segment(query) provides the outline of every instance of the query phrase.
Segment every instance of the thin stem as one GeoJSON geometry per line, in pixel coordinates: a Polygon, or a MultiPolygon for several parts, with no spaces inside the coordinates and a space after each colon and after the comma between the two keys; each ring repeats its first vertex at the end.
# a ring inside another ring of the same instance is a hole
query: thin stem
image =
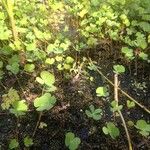
{"type": "MultiPolygon", "coordinates": [[[[32,139],[34,137],[36,132],[41,120],[41,118],[43,114],[42,110],[41,112],[40,110],[38,120],[35,127],[34,131],[32,135],[32,139]]],[[[42,96],[44,92],[44,86],[42,89],[42,96]]]]}
{"type": "Polygon", "coordinates": [[[36,132],[41,120],[42,115],[43,113],[41,112],[43,111],[39,112],[39,115],[38,120],[35,127],[34,131],[32,135],[32,139],[34,137],[36,132]]]}
{"type": "MultiPolygon", "coordinates": [[[[128,142],[129,148],[129,150],[133,150],[132,149],[131,139],[127,128],[126,123],[121,111],[118,109],[118,112],[120,116],[125,130],[128,142]]],[[[117,107],[119,105],[118,92],[118,74],[115,74],[114,77],[114,98],[116,102],[117,107]]]]}

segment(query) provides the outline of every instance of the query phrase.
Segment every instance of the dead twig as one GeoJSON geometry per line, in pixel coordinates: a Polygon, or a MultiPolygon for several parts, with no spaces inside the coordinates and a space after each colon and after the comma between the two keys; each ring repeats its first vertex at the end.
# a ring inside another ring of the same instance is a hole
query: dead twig
{"type": "MultiPolygon", "coordinates": [[[[128,142],[129,150],[133,150],[132,149],[131,139],[127,128],[126,123],[121,111],[119,109],[117,110],[120,116],[125,130],[128,142]]],[[[116,102],[117,107],[119,105],[118,92],[118,74],[115,74],[114,77],[114,98],[116,102]]]]}

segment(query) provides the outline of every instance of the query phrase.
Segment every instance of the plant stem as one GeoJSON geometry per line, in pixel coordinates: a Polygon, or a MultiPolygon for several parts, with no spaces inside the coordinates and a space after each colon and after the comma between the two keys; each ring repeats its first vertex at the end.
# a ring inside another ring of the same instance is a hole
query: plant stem
{"type": "Polygon", "coordinates": [[[43,113],[41,112],[39,112],[39,115],[38,120],[35,127],[33,134],[32,135],[32,139],[35,135],[36,131],[38,127],[43,113]]]}
{"type": "MultiPolygon", "coordinates": [[[[120,116],[125,130],[128,142],[129,148],[129,150],[132,150],[132,146],[130,136],[127,128],[126,123],[121,111],[119,109],[118,112],[120,116]]],[[[117,107],[119,105],[118,102],[119,104],[118,95],[118,74],[115,74],[114,77],[114,98],[116,102],[117,107]]]]}
{"type": "MultiPolygon", "coordinates": [[[[127,97],[134,102],[136,103],[134,104],[136,104],[145,111],[150,114],[150,110],[146,108],[146,107],[141,104],[136,100],[133,98],[128,94],[120,88],[118,86],[118,90],[122,92],[121,93],[127,97]]],[[[113,82],[106,77],[102,72],[102,71],[99,70],[101,69],[96,68],[96,71],[107,81],[110,85],[114,86],[113,82]]],[[[91,64],[93,64],[94,65],[91,59],[89,59],[91,64]]]]}
{"type": "Polygon", "coordinates": [[[12,5],[14,5],[12,1],[8,0],[2,0],[2,3],[8,14],[10,22],[11,25],[13,38],[15,42],[18,40],[18,33],[16,29],[15,21],[14,17],[13,8],[14,6],[12,5]]]}

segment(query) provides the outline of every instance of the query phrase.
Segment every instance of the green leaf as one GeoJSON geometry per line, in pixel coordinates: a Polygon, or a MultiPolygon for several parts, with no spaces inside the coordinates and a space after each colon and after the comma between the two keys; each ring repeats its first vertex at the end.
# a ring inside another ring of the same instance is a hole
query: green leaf
{"type": "Polygon", "coordinates": [[[89,110],[85,110],[86,115],[90,118],[93,118],[95,120],[100,120],[102,116],[102,109],[98,108],[99,109],[95,109],[94,105],[90,105],[89,108],[89,110]]]}
{"type": "Polygon", "coordinates": [[[76,150],[81,142],[80,138],[76,137],[75,137],[74,133],[70,132],[68,132],[65,137],[65,144],[69,149],[70,150],[76,150]]]}
{"type": "Polygon", "coordinates": [[[127,100],[127,106],[128,108],[132,108],[135,107],[135,103],[132,101],[127,100]]]}
{"type": "Polygon", "coordinates": [[[55,57],[56,61],[61,62],[63,59],[63,57],[61,56],[57,56],[55,57]]]}
{"type": "Polygon", "coordinates": [[[113,139],[117,139],[115,138],[118,137],[120,135],[120,131],[119,130],[115,125],[114,123],[110,122],[107,123],[107,128],[110,135],[113,139]]]}
{"type": "Polygon", "coordinates": [[[11,111],[10,112],[16,115],[17,116],[24,115],[24,111],[25,113],[28,109],[27,105],[25,100],[20,100],[22,101],[16,101],[12,104],[13,108],[9,110],[11,111]]]}
{"type": "Polygon", "coordinates": [[[125,72],[125,67],[121,65],[114,65],[113,68],[115,73],[120,74],[125,72]]]}
{"type": "Polygon", "coordinates": [[[144,120],[138,120],[136,123],[135,127],[138,129],[139,129],[139,133],[140,133],[144,136],[148,136],[150,133],[150,124],[149,124],[144,120]]]}
{"type": "Polygon", "coordinates": [[[133,49],[131,49],[127,47],[122,47],[121,52],[122,50],[122,54],[123,52],[127,58],[131,60],[134,59],[134,54],[133,49]]]}
{"type": "Polygon", "coordinates": [[[34,42],[32,43],[26,44],[26,50],[28,51],[32,51],[36,50],[36,43],[34,42]]]}
{"type": "Polygon", "coordinates": [[[45,93],[44,95],[40,97],[35,99],[34,102],[34,106],[35,106],[37,111],[40,111],[49,110],[53,107],[56,102],[56,99],[53,95],[52,97],[50,93],[45,93]]]}
{"type": "Polygon", "coordinates": [[[16,139],[12,139],[9,144],[9,149],[14,149],[18,147],[19,145],[18,141],[16,139]]]}
{"type": "Polygon", "coordinates": [[[106,87],[99,87],[96,89],[96,93],[98,97],[107,97],[109,95],[108,91],[106,87]]]}
{"type": "Polygon", "coordinates": [[[36,77],[36,81],[43,85],[44,83],[44,82],[40,77],[36,77]]]}
{"type": "Polygon", "coordinates": [[[81,142],[80,138],[76,137],[70,142],[69,149],[72,150],[77,150],[78,147],[81,142]]]}
{"type": "Polygon", "coordinates": [[[106,134],[109,134],[109,132],[107,128],[107,127],[104,126],[102,129],[103,133],[104,131],[104,134],[108,135],[106,134]]]}
{"type": "Polygon", "coordinates": [[[54,58],[47,58],[45,61],[45,63],[50,65],[54,64],[55,60],[54,58]]]}
{"type": "Polygon", "coordinates": [[[74,59],[72,57],[68,56],[65,61],[67,64],[70,64],[74,62],[74,59]]]}
{"type": "Polygon", "coordinates": [[[71,69],[71,65],[67,64],[64,64],[63,68],[64,66],[64,69],[69,70],[71,69]]]}
{"type": "Polygon", "coordinates": [[[27,136],[27,137],[24,138],[24,145],[27,147],[29,147],[33,145],[33,139],[27,136]]]}
{"type": "Polygon", "coordinates": [[[70,132],[69,131],[66,135],[65,140],[65,145],[68,146],[69,146],[70,142],[73,140],[75,136],[74,133],[70,132]]]}
{"type": "Polygon", "coordinates": [[[0,61],[0,69],[3,68],[3,63],[4,62],[0,61]]]}
{"type": "Polygon", "coordinates": [[[47,71],[42,71],[40,75],[45,84],[49,86],[53,85],[55,81],[55,79],[54,75],[50,73],[47,71]]]}
{"type": "Polygon", "coordinates": [[[78,15],[82,18],[88,13],[88,10],[86,9],[82,9],[79,13],[78,15]]]}
{"type": "Polygon", "coordinates": [[[139,57],[143,59],[144,60],[148,60],[148,54],[144,53],[145,52],[140,52],[139,57]]]}
{"type": "Polygon", "coordinates": [[[33,64],[27,64],[24,66],[24,70],[27,72],[33,72],[35,68],[35,65],[33,64]]]}

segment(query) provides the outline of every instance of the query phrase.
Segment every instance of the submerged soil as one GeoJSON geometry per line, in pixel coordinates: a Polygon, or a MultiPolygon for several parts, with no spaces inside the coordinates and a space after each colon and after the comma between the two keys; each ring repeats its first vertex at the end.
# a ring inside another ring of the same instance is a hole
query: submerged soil
{"type": "MultiPolygon", "coordinates": [[[[51,110],[42,114],[41,122],[47,123],[47,127],[43,127],[42,129],[38,128],[33,139],[34,145],[28,149],[35,150],[67,150],[64,143],[65,136],[66,132],[71,131],[81,138],[82,143],[80,145],[79,150],[128,150],[128,144],[125,132],[120,118],[115,116],[110,110],[110,103],[113,99],[113,87],[103,80],[101,76],[96,72],[87,70],[88,74],[94,78],[93,83],[82,73],[75,82],[72,82],[74,76],[67,79],[65,74],[57,73],[57,90],[55,94],[57,98],[57,105],[51,110]],[[115,140],[111,139],[111,137],[103,134],[102,128],[108,120],[116,122],[120,130],[120,136],[115,140]],[[97,121],[87,118],[85,111],[91,103],[92,104],[103,109],[103,116],[101,120],[97,121]],[[100,98],[96,96],[95,90],[98,86],[102,86],[105,85],[109,87],[110,95],[106,98],[100,98]]],[[[7,150],[10,139],[15,137],[18,131],[18,137],[20,146],[19,150],[25,150],[23,143],[23,138],[26,136],[32,136],[35,127],[38,119],[38,114],[31,105],[31,112],[29,112],[24,116],[19,119],[19,123],[17,131],[16,130],[17,122],[14,116],[7,112],[0,111],[0,144],[2,150],[7,150]]],[[[120,87],[140,103],[150,109],[150,70],[149,64],[138,61],[137,75],[135,75],[136,70],[134,62],[130,64],[130,68],[126,70],[126,74],[119,76],[120,83],[120,87]],[[147,84],[142,88],[138,87],[136,83],[141,83],[145,82],[147,84]]],[[[39,85],[33,85],[34,77],[23,73],[18,76],[18,80],[12,76],[9,76],[3,80],[3,84],[7,87],[13,87],[22,93],[22,97],[26,97],[26,99],[30,104],[41,92],[39,85]],[[20,87],[22,84],[22,90],[20,87]]],[[[88,55],[93,60],[98,62],[98,66],[101,67],[101,70],[109,79],[113,81],[113,73],[112,69],[114,64],[118,63],[126,65],[126,68],[129,68],[129,66],[120,56],[111,51],[107,51],[107,48],[96,48],[96,51],[89,51],[88,55]]],[[[120,95],[119,103],[124,106],[122,112],[126,121],[132,120],[135,123],[139,119],[145,119],[146,121],[150,121],[150,116],[140,108],[137,106],[132,109],[127,109],[126,102],[127,98],[121,94],[120,95]]],[[[129,127],[129,131],[134,149],[137,150],[146,150],[150,149],[150,139],[142,137],[134,127],[129,127]]],[[[1,86],[0,93],[1,95],[7,92],[1,86]]]]}

